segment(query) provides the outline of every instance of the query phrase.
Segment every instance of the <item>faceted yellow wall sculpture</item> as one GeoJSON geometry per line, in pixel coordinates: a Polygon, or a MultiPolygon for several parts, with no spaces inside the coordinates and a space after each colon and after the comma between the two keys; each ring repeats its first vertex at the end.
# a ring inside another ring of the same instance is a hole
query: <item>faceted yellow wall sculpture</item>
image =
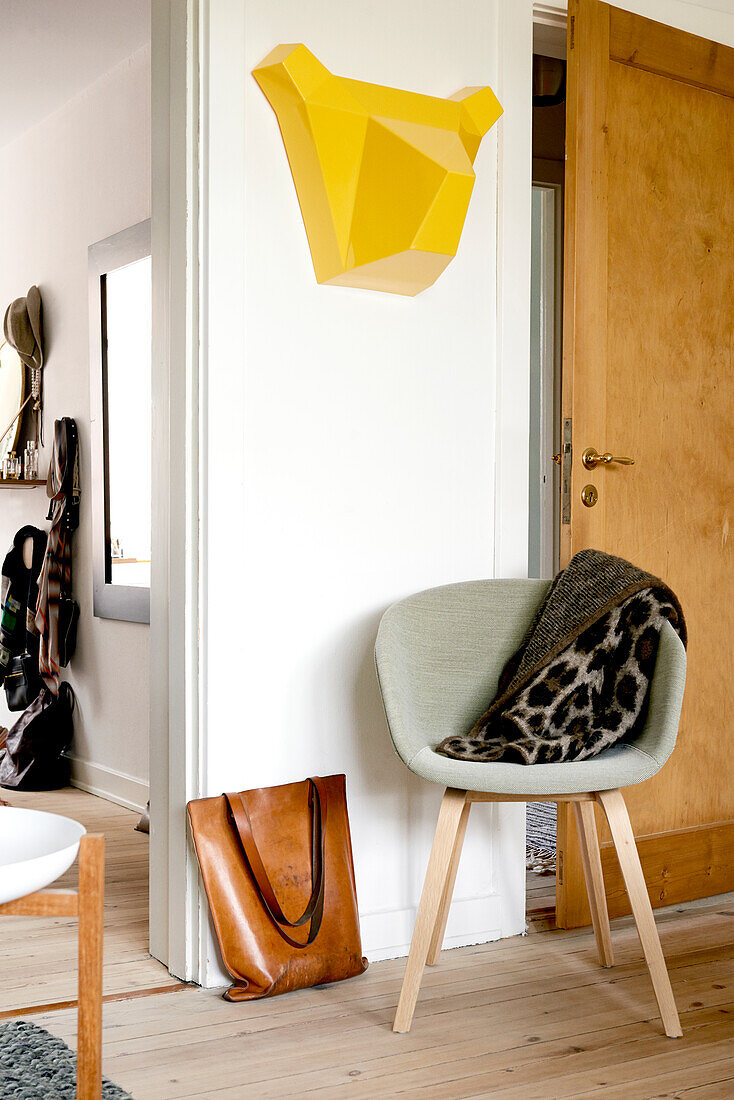
{"type": "Polygon", "coordinates": [[[447,100],[333,76],[304,45],[278,45],[253,72],[277,116],[293,175],[318,282],[415,295],[435,282],[457,251],[475,177],[473,164],[482,138],[503,112],[490,87],[464,89],[447,100]]]}

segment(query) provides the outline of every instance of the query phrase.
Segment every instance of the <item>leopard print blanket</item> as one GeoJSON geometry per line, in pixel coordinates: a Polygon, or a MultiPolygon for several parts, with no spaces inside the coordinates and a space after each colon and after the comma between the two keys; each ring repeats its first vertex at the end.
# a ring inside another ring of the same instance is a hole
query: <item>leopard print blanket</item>
{"type": "Polygon", "coordinates": [[[582,551],[556,578],[521,647],[504,668],[496,699],[468,734],[446,738],[435,751],[452,758],[481,762],[498,761],[527,765],[586,759],[624,739],[630,740],[639,734],[645,719],[648,693],[656,661],[660,631],[667,618],[686,642],[685,623],[677,598],[663,582],[620,559],[594,551],[582,551]]]}

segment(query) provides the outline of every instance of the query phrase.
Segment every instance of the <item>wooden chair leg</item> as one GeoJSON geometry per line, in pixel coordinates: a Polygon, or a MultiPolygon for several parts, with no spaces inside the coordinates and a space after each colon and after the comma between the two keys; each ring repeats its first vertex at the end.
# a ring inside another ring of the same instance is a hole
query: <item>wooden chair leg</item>
{"type": "Polygon", "coordinates": [[[611,967],[614,963],[611,935],[595,817],[594,803],[590,802],[574,802],[573,807],[579,839],[581,855],[599,960],[602,967],[611,967]]]}
{"type": "Polygon", "coordinates": [[[427,964],[432,966],[437,964],[440,957],[458,869],[471,807],[471,803],[467,800],[462,811],[450,861],[448,873],[440,903],[437,917],[427,956],[427,964]]]}
{"type": "Polygon", "coordinates": [[[675,1002],[633,833],[627,809],[621,790],[597,792],[596,797],[604,809],[613,839],[649,973],[665,1031],[669,1037],[681,1037],[682,1031],[675,1002]]]}
{"type": "Polygon", "coordinates": [[[448,880],[456,841],[467,799],[466,791],[451,788],[447,788],[442,801],[422,893],[408,959],[392,1031],[404,1033],[410,1030],[423,972],[448,880]]]}
{"type": "Polygon", "coordinates": [[[87,834],[81,839],[79,853],[78,933],[79,945],[79,960],[77,1062],[77,1100],[102,1100],[102,986],[104,899],[104,836],[87,834]]]}

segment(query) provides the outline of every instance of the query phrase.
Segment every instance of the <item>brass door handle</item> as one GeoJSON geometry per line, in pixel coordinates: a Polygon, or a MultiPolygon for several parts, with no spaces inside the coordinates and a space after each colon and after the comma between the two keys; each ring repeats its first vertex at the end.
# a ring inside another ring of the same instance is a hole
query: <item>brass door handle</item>
{"type": "Polygon", "coordinates": [[[587,469],[592,470],[598,465],[602,464],[607,465],[613,463],[625,465],[634,465],[636,461],[632,458],[615,456],[608,452],[599,454],[594,447],[589,447],[583,452],[582,459],[583,466],[587,469]]]}

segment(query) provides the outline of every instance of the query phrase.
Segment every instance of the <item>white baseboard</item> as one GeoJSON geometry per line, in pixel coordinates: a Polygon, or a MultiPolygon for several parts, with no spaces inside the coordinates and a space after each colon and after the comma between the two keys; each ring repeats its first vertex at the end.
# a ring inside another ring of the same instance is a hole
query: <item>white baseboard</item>
{"type": "MultiPolygon", "coordinates": [[[[502,935],[502,899],[498,894],[457,900],[452,903],[444,943],[445,949],[461,947],[498,940],[502,935]]],[[[416,908],[411,907],[400,910],[393,910],[361,915],[360,922],[363,952],[371,962],[407,956],[417,912],[416,908]]]]}
{"type": "Polygon", "coordinates": [[[149,795],[149,788],[146,782],[122,772],[70,755],[71,767],[71,785],[129,809],[142,813],[148,801],[149,795]]]}
{"type": "MultiPolygon", "coordinates": [[[[502,899],[498,894],[455,900],[452,905],[443,948],[448,949],[495,941],[502,937],[501,927],[502,899]]],[[[417,911],[415,907],[398,910],[390,910],[360,915],[360,928],[363,954],[372,962],[407,956],[417,911]]],[[[205,933],[208,938],[207,962],[202,974],[201,984],[206,988],[220,988],[231,981],[223,966],[214,935],[210,926],[205,933]]]]}

